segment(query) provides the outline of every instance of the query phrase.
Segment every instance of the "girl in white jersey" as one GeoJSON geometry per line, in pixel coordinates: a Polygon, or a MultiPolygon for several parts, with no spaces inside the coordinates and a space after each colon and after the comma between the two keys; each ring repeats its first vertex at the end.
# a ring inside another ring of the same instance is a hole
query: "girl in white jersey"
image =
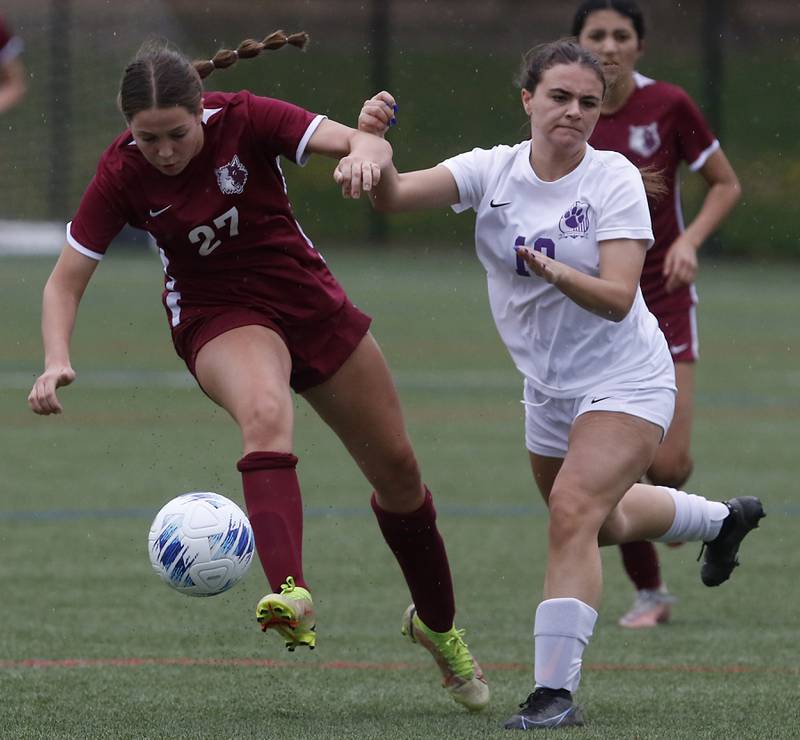
{"type": "MultiPolygon", "coordinates": [[[[391,212],[451,205],[455,211],[476,210],[476,250],[487,274],[491,309],[499,331],[524,380],[527,442],[534,478],[550,510],[548,558],[543,598],[535,615],[535,688],[504,727],[519,730],[582,724],[582,714],[571,698],[579,682],[583,650],[593,632],[603,579],[598,546],[638,540],[698,540],[707,543],[701,575],[705,585],[716,586],[731,576],[740,542],[764,514],[760,502],[752,496],[717,503],[685,492],[636,483],[650,464],[672,417],[675,393],[674,374],[668,349],[654,317],[646,310],[638,284],[646,250],[653,242],[641,173],[619,153],[596,151],[586,143],[598,118],[606,84],[597,59],[571,42],[557,42],[533,49],[525,58],[520,78],[522,104],[531,122],[531,141],[461,154],[431,169],[399,174],[390,161],[381,163],[380,183],[369,192],[376,209],[391,212]]],[[[383,135],[394,117],[395,100],[384,91],[365,103],[358,121],[361,129],[383,135]]],[[[362,170],[345,157],[334,172],[346,198],[360,196],[362,170]]]]}

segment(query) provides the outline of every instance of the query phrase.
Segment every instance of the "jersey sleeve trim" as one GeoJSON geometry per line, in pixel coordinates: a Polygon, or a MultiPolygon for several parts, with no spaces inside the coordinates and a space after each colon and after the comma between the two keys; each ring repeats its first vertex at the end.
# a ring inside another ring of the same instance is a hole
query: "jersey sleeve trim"
{"type": "Polygon", "coordinates": [[[223,108],[218,107],[216,108],[204,108],[202,115],[202,123],[207,124],[210,119],[223,108]]]}
{"type": "Polygon", "coordinates": [[[71,229],[70,229],[72,222],[70,221],[66,227],[66,236],[68,244],[77,251],[85,256],[100,262],[103,258],[103,254],[94,251],[87,248],[78,242],[71,234],[71,229]]]}
{"type": "Polygon", "coordinates": [[[596,232],[596,239],[599,242],[621,239],[646,240],[648,249],[653,245],[654,241],[652,230],[647,227],[627,227],[623,228],[616,228],[598,229],[596,232]]]}
{"type": "Polygon", "coordinates": [[[451,160],[445,160],[439,164],[449,170],[455,181],[459,195],[459,202],[450,205],[452,211],[458,214],[468,210],[473,207],[471,205],[463,202],[463,195],[465,191],[465,186],[460,168],[455,163],[451,163],[451,160]]]}
{"type": "Polygon", "coordinates": [[[295,162],[300,166],[304,166],[308,161],[310,157],[310,153],[306,152],[306,147],[310,139],[318,127],[327,116],[321,115],[317,115],[310,123],[305,133],[298,144],[295,156],[295,162]]]}
{"type": "Polygon", "coordinates": [[[24,49],[24,43],[20,37],[13,36],[0,51],[0,63],[5,64],[11,61],[20,55],[24,49]]]}
{"type": "Polygon", "coordinates": [[[689,166],[689,169],[693,172],[699,170],[706,162],[711,155],[720,148],[720,143],[716,138],[710,146],[705,149],[689,166]]]}

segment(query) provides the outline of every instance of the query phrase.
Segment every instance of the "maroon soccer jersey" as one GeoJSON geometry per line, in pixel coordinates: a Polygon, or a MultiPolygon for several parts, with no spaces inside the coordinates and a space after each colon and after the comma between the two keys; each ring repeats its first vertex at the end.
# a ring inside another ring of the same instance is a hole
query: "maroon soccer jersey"
{"type": "Polygon", "coordinates": [[[650,200],[650,205],[655,243],[647,253],[641,280],[643,295],[651,311],[656,314],[688,308],[695,302],[693,285],[667,294],[662,270],[666,251],[684,228],[680,199],[678,169],[681,161],[685,161],[692,171],[699,170],[719,145],[696,105],[682,89],[674,85],[656,81],[635,73],[636,89],[620,110],[610,115],[601,115],[589,142],[597,149],[618,151],[623,154],[638,167],[652,167],[663,175],[668,192],[655,201],[650,200]]]}
{"type": "Polygon", "coordinates": [[[256,309],[290,323],[312,321],[339,310],[347,297],[293,216],[279,162],[280,155],[302,164],[306,157],[305,146],[323,117],[282,101],[245,93],[208,93],[204,95],[204,146],[179,175],[169,176],[157,171],[140,153],[129,130],[119,136],[102,155],[95,176],[83,196],[75,218],[67,227],[68,243],[82,254],[100,260],[109,244],[126,223],[150,233],[158,245],[165,271],[164,304],[174,331],[204,310],[228,306],[256,309]]]}

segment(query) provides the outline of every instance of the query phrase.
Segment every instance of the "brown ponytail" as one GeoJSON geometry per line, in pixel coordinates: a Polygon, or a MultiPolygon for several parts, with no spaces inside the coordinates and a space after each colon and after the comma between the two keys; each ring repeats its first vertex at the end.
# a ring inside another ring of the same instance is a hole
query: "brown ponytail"
{"type": "Polygon", "coordinates": [[[202,109],[202,80],[215,70],[229,67],[241,58],[247,59],[257,56],[264,50],[276,50],[288,44],[303,50],[309,41],[308,33],[303,32],[287,35],[282,31],[274,31],[261,42],[251,39],[243,40],[235,50],[219,50],[211,60],[192,62],[163,39],[150,39],[143,44],[133,61],[126,67],[120,85],[118,105],[128,123],[138,112],[155,108],[183,107],[191,113],[199,113],[202,109]]]}
{"type": "Polygon", "coordinates": [[[241,42],[236,50],[224,49],[220,50],[209,60],[199,60],[191,63],[202,80],[206,78],[216,69],[223,69],[231,66],[241,59],[247,59],[255,57],[265,50],[277,50],[288,44],[303,50],[309,41],[309,35],[304,32],[293,33],[287,36],[282,30],[276,30],[260,42],[253,39],[247,39],[241,42]]]}
{"type": "Polygon", "coordinates": [[[646,194],[652,201],[657,201],[667,193],[667,189],[663,172],[651,165],[644,167],[640,167],[639,170],[644,186],[646,194]]]}

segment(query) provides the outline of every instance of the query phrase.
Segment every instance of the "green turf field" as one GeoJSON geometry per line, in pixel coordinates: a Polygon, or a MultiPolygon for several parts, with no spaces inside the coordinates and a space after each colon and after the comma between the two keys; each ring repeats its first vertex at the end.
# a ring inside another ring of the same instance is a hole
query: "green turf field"
{"type": "MultiPolygon", "coordinates": [[[[307,510],[305,556],[319,617],[317,651],[286,654],[275,637],[258,632],[252,612],[266,585],[258,563],[233,591],[206,601],[173,594],[150,570],[145,544],[151,516],[169,498],[186,490],[212,489],[240,501],[237,429],[189,382],[171,348],[161,305],[159,260],[113,255],[100,267],[84,301],[74,341],[75,386],[62,392],[64,416],[41,419],[28,412],[24,396],[41,362],[38,332],[40,291],[52,262],[5,259],[0,266],[5,319],[0,326],[0,438],[3,452],[0,523],[5,591],[0,639],[0,738],[471,738],[508,737],[501,724],[531,688],[532,622],[543,578],[546,520],[530,479],[523,444],[519,381],[491,327],[479,265],[469,253],[456,250],[440,256],[391,250],[340,251],[330,246],[325,255],[356,301],[375,317],[374,330],[393,366],[425,477],[435,494],[456,582],[460,622],[495,692],[489,712],[473,717],[449,702],[427,653],[399,637],[399,621],[409,599],[398,569],[380,537],[368,506],[369,489],[335,438],[298,402],[296,444],[307,510]]],[[[700,278],[702,362],[699,366],[694,490],[717,498],[754,493],[763,498],[769,517],[743,548],[741,569],[719,590],[701,586],[695,545],[661,551],[665,578],[679,598],[672,625],[634,634],[615,625],[631,598],[615,549],[605,551],[607,589],[594,639],[587,651],[580,695],[589,724],[570,738],[793,738],[800,733],[798,635],[800,628],[797,455],[800,396],[798,268],[705,264],[700,278]]]]}

